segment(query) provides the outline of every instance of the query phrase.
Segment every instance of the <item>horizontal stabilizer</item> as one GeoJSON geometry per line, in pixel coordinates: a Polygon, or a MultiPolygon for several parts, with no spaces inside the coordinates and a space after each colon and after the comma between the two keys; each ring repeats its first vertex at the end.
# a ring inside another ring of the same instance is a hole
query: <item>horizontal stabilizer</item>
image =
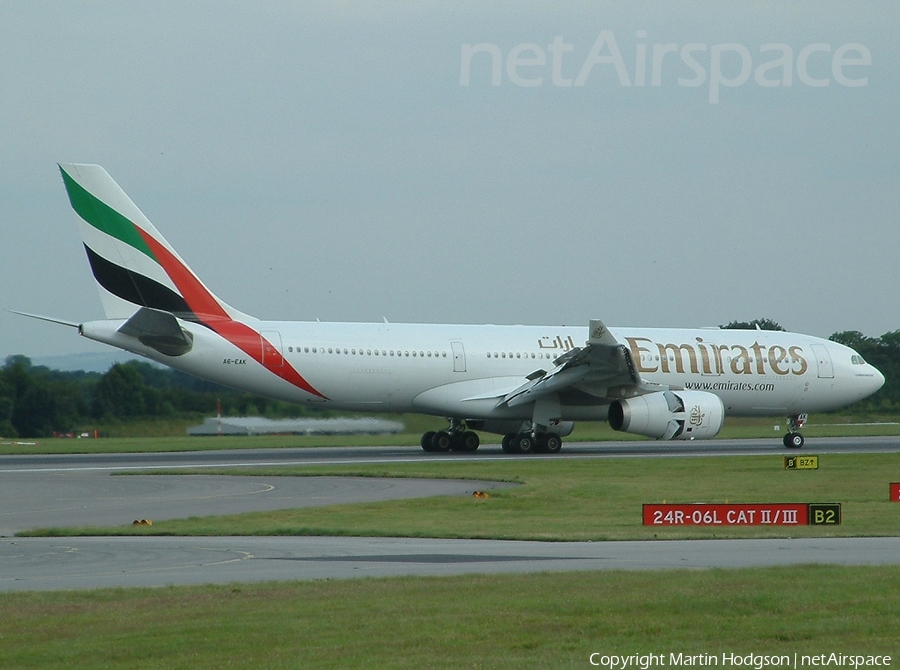
{"type": "Polygon", "coordinates": [[[12,313],[23,316],[49,322],[72,327],[79,328],[81,324],[58,318],[39,315],[13,310],[5,310],[12,313]]]}
{"type": "Polygon", "coordinates": [[[141,308],[124,324],[117,331],[121,333],[137,338],[141,343],[167,356],[180,356],[190,351],[193,344],[193,337],[191,333],[181,328],[176,318],[170,313],[148,308],[141,308]]]}

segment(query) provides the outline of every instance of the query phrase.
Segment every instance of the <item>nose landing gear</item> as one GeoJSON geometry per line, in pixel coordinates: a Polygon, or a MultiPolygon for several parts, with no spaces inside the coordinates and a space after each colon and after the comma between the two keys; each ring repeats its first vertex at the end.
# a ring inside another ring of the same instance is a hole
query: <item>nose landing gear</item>
{"type": "Polygon", "coordinates": [[[805,441],[803,435],[799,432],[802,427],[808,418],[807,414],[790,415],[787,419],[789,428],[789,432],[783,437],[783,443],[786,448],[798,449],[803,447],[805,441]]]}

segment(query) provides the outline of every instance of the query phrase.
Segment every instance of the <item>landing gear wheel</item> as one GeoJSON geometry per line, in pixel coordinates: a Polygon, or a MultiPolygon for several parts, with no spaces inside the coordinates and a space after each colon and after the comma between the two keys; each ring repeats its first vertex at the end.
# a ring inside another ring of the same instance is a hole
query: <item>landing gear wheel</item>
{"type": "Polygon", "coordinates": [[[512,441],[512,446],[514,450],[514,453],[527,454],[535,453],[537,447],[535,439],[528,433],[518,433],[512,441]]]}
{"type": "Polygon", "coordinates": [[[501,445],[503,452],[508,454],[515,453],[512,445],[516,434],[505,434],[502,439],[501,445]]]}
{"type": "Polygon", "coordinates": [[[562,446],[562,439],[555,433],[542,433],[538,439],[538,452],[554,454],[559,452],[562,446]]]}
{"type": "Polygon", "coordinates": [[[477,450],[480,445],[480,438],[474,431],[467,431],[458,436],[459,451],[466,452],[473,452],[477,450]]]}
{"type": "Polygon", "coordinates": [[[446,452],[450,450],[452,443],[451,435],[445,431],[440,431],[435,433],[432,439],[432,452],[446,452]]]}
{"type": "Polygon", "coordinates": [[[422,449],[426,452],[433,452],[434,450],[432,444],[435,433],[434,431],[428,431],[422,435],[421,441],[421,445],[422,449]]]}
{"type": "Polygon", "coordinates": [[[480,443],[478,436],[474,432],[468,431],[463,432],[451,433],[452,439],[450,449],[455,452],[471,452],[476,450],[480,443]]]}
{"type": "Polygon", "coordinates": [[[801,433],[794,432],[789,432],[784,436],[783,441],[785,448],[791,448],[798,449],[803,447],[805,440],[801,433]]]}

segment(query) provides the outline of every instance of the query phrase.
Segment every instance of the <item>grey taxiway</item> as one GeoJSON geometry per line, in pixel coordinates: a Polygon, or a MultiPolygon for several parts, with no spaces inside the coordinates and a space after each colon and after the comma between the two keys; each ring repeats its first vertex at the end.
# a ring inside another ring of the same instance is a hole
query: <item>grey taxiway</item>
{"type": "MultiPolygon", "coordinates": [[[[900,564],[900,537],[568,543],[387,538],[284,537],[120,537],[34,538],[14,537],[17,531],[38,527],[129,524],[134,520],[175,518],[442,495],[471,495],[476,490],[488,490],[505,484],[477,481],[356,478],[201,475],[158,475],[112,476],[121,472],[181,468],[217,468],[241,466],[377,463],[435,460],[515,459],[489,444],[474,454],[426,454],[416,449],[400,447],[294,449],[142,454],[0,456],[0,591],[115,586],[143,586],[404,575],[430,575],[567,570],[739,567],[820,563],[861,564],[900,564]]],[[[724,456],[738,454],[788,454],[771,440],[713,441],[701,443],[632,443],[567,444],[563,453],[550,458],[580,458],[682,456],[724,456]]],[[[818,438],[803,453],[900,452],[899,438],[818,438]]]]}

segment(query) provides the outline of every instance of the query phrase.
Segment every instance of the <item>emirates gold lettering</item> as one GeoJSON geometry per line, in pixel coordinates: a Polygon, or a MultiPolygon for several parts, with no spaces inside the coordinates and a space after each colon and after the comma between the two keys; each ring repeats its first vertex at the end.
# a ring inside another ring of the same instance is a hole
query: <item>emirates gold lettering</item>
{"type": "Polygon", "coordinates": [[[787,350],[783,347],[776,345],[769,348],[769,364],[775,374],[780,375],[786,375],[790,373],[790,369],[782,366],[786,363],[787,355],[787,350]]]}
{"type": "Polygon", "coordinates": [[[697,359],[695,348],[688,344],[677,345],[675,344],[657,344],[661,362],[662,371],[666,373],[670,372],[668,351],[672,353],[672,357],[675,364],[676,372],[682,374],[685,372],[684,360],[682,354],[683,352],[687,353],[690,365],[690,369],[691,373],[698,374],[697,359]]]}
{"type": "Polygon", "coordinates": [[[737,351],[737,355],[733,356],[731,360],[731,371],[735,374],[752,374],[752,370],[750,360],[750,354],[747,348],[740,345],[733,345],[730,347],[732,351],[737,351]]]}
{"type": "Polygon", "coordinates": [[[735,375],[792,375],[801,376],[808,371],[809,365],[803,355],[803,349],[799,346],[786,347],[779,345],[765,346],[757,341],[748,347],[737,344],[717,344],[705,342],[698,336],[695,344],[659,343],[644,337],[625,337],[639,373],[671,373],[684,374],[688,371],[694,374],[723,374],[726,370],[735,375]]]}
{"type": "Polygon", "coordinates": [[[721,374],[725,372],[725,368],[723,360],[722,351],[726,352],[730,351],[729,345],[714,345],[716,356],[717,368],[717,372],[721,374]]]}
{"type": "Polygon", "coordinates": [[[791,370],[792,373],[799,376],[804,374],[808,369],[808,364],[801,354],[802,348],[798,346],[791,346],[789,350],[790,357],[795,360],[796,364],[800,367],[791,370]]]}
{"type": "Polygon", "coordinates": [[[713,374],[709,353],[704,343],[702,338],[698,337],[696,339],[698,348],[700,352],[700,358],[704,374],[713,374]]]}
{"type": "Polygon", "coordinates": [[[642,354],[648,354],[647,361],[652,362],[650,355],[651,350],[641,346],[640,342],[652,343],[652,341],[646,338],[639,338],[627,337],[626,339],[629,345],[633,360],[636,364],[639,372],[644,373],[650,373],[657,372],[659,368],[655,365],[644,365],[644,360],[642,354]]]}
{"type": "Polygon", "coordinates": [[[753,350],[756,364],[756,370],[757,374],[762,375],[766,374],[764,366],[765,349],[757,341],[751,346],[752,352],[753,350]]]}

